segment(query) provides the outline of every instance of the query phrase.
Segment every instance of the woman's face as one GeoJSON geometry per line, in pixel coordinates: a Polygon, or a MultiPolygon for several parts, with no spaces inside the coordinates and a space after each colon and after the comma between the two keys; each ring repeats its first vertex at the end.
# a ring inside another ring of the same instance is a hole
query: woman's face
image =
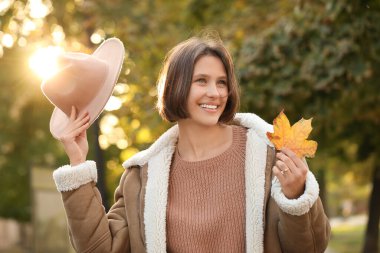
{"type": "Polygon", "coordinates": [[[192,82],[187,102],[187,109],[190,115],[189,120],[200,125],[209,126],[216,125],[225,108],[228,96],[228,90],[227,75],[223,63],[218,57],[207,55],[201,57],[195,64],[192,78],[192,82]]]}

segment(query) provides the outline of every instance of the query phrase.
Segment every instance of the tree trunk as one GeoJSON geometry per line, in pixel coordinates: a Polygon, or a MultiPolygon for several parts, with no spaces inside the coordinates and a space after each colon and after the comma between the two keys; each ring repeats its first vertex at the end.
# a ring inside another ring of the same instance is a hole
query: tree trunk
{"type": "Polygon", "coordinates": [[[324,169],[319,169],[316,174],[320,190],[320,193],[319,193],[324,209],[325,212],[328,217],[330,217],[329,212],[328,205],[327,201],[328,202],[326,191],[326,178],[325,174],[326,174],[324,169]]]}
{"type": "Polygon", "coordinates": [[[369,210],[367,227],[365,237],[364,245],[362,253],[378,253],[379,230],[380,214],[380,166],[376,166],[374,173],[373,180],[373,186],[369,202],[369,210]]]}
{"type": "MultiPolygon", "coordinates": [[[[101,116],[100,116],[93,122],[94,134],[95,157],[95,161],[97,165],[98,176],[98,180],[97,185],[102,198],[102,203],[107,213],[109,208],[107,192],[105,178],[106,176],[104,162],[104,153],[100,146],[99,141],[99,137],[100,131],[99,124],[101,116]]],[[[93,45],[90,38],[93,33],[95,29],[95,25],[93,13],[89,12],[84,12],[85,20],[83,24],[87,35],[85,43],[87,47],[93,49],[93,45]]]]}
{"type": "Polygon", "coordinates": [[[102,202],[104,206],[106,211],[108,211],[109,207],[107,193],[105,178],[105,171],[104,160],[103,151],[100,146],[98,138],[99,136],[100,131],[99,124],[100,118],[98,118],[94,123],[93,125],[95,134],[95,138],[94,142],[95,144],[95,158],[97,166],[98,175],[98,179],[97,186],[100,192],[102,198],[102,202]]]}

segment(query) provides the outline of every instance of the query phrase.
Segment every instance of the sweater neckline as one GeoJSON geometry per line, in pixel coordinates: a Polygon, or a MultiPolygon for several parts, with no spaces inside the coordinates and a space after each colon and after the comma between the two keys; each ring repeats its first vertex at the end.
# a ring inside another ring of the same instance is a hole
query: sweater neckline
{"type": "Polygon", "coordinates": [[[233,125],[231,125],[232,129],[232,141],[229,147],[221,153],[215,156],[205,159],[197,161],[188,161],[181,158],[177,145],[175,151],[175,155],[179,162],[188,165],[199,165],[212,162],[218,160],[223,159],[223,158],[228,156],[231,151],[237,146],[237,143],[239,138],[238,136],[239,126],[233,125]]]}

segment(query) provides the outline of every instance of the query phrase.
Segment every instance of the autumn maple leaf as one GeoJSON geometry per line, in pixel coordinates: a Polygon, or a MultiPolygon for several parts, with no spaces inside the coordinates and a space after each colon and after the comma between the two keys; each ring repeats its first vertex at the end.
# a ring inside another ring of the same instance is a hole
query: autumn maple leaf
{"type": "Polygon", "coordinates": [[[312,119],[306,120],[302,118],[292,126],[291,126],[289,121],[284,112],[282,110],[279,115],[273,120],[274,133],[267,132],[267,136],[272,143],[274,144],[276,149],[279,150],[284,147],[288,148],[294,152],[298,157],[314,157],[317,147],[317,142],[307,139],[312,129],[311,124],[312,119]]]}

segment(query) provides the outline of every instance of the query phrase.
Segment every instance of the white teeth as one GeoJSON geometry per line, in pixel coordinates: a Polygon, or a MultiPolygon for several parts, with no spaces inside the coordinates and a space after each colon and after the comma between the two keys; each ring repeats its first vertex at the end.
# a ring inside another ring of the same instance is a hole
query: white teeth
{"type": "Polygon", "coordinates": [[[203,108],[211,109],[215,109],[218,107],[215,105],[201,104],[200,106],[203,108]]]}

